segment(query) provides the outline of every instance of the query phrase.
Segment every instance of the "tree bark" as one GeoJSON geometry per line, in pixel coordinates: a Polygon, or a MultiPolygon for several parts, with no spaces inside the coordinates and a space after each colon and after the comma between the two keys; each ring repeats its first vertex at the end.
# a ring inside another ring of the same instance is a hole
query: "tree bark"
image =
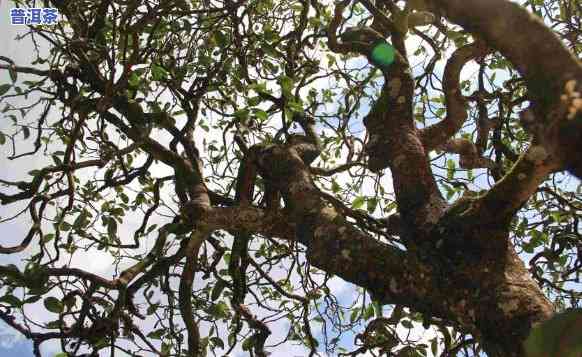
{"type": "Polygon", "coordinates": [[[309,169],[293,146],[272,146],[258,153],[260,172],[273,182],[277,182],[286,204],[285,213],[290,219],[251,207],[214,208],[208,216],[208,226],[237,232],[242,228],[251,232],[273,235],[285,239],[298,241],[307,247],[307,259],[312,265],[368,290],[381,303],[404,305],[418,312],[442,319],[475,336],[490,356],[521,356],[523,352],[521,345],[533,325],[552,316],[553,309],[509,243],[507,228],[485,220],[483,225],[479,219],[463,214],[471,202],[444,210],[439,206],[433,206],[429,217],[441,217],[436,223],[412,228],[407,224],[403,235],[408,237],[406,250],[383,243],[357,228],[323,198],[310,177],[309,169]]]}

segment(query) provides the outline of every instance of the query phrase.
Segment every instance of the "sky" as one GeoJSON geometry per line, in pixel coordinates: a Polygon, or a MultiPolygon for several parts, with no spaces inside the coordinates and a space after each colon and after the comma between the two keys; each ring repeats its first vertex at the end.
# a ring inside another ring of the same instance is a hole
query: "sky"
{"type": "MultiPolygon", "coordinates": [[[[10,25],[9,9],[13,6],[6,0],[0,0],[0,40],[3,49],[2,54],[11,58],[21,65],[29,65],[32,45],[25,41],[19,42],[12,39],[20,33],[21,28],[10,25]]],[[[0,357],[24,357],[33,356],[32,351],[32,343],[26,339],[20,334],[8,327],[5,323],[0,321],[0,357]]],[[[8,173],[11,178],[20,177],[27,172],[28,167],[23,167],[20,162],[18,165],[6,159],[7,150],[7,146],[0,146],[0,166],[2,174],[2,178],[6,178],[8,173]]],[[[1,234],[4,246],[7,239],[14,240],[18,240],[25,235],[23,222],[17,222],[13,224],[3,224],[1,234]]],[[[0,255],[0,264],[4,265],[9,263],[18,264],[20,259],[9,255],[0,255]]],[[[4,218],[15,209],[11,207],[0,206],[0,216],[4,218]]],[[[0,71],[0,84],[9,83],[10,81],[7,71],[0,71]]],[[[7,120],[0,120],[0,130],[4,129],[8,125],[7,120]]],[[[36,166],[36,160],[28,160],[31,167],[36,166]]]]}

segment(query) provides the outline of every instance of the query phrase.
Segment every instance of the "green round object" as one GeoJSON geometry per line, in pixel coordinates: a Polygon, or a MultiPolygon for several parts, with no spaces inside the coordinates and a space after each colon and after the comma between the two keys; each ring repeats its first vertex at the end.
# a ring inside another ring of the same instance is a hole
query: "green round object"
{"type": "Polygon", "coordinates": [[[394,62],[395,58],[395,48],[385,41],[385,40],[381,40],[376,43],[372,49],[370,57],[371,61],[374,65],[383,69],[387,68],[394,62]]]}

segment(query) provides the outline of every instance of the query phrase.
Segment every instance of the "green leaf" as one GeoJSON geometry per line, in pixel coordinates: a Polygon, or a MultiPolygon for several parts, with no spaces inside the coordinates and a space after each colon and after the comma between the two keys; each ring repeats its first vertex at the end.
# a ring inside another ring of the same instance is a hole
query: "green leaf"
{"type": "Polygon", "coordinates": [[[128,83],[131,87],[136,88],[140,86],[141,80],[138,74],[135,73],[137,72],[133,72],[130,76],[128,80],[128,83]]]}
{"type": "Polygon", "coordinates": [[[212,306],[215,309],[212,309],[214,313],[213,315],[214,315],[219,318],[226,318],[230,315],[228,314],[229,308],[227,304],[222,301],[212,306]]]}
{"type": "Polygon", "coordinates": [[[1,132],[0,133],[0,145],[1,145],[5,144],[6,140],[6,139],[5,135],[1,132]]]}
{"type": "Polygon", "coordinates": [[[367,200],[367,210],[370,214],[374,212],[376,210],[378,203],[378,199],[375,197],[373,197],[367,200]]]}
{"type": "Polygon", "coordinates": [[[375,316],[377,317],[381,317],[383,316],[382,305],[377,301],[372,301],[373,309],[374,307],[375,316]]]}
{"type": "Polygon", "coordinates": [[[107,346],[108,346],[108,342],[107,338],[103,338],[101,339],[95,343],[92,347],[96,349],[97,350],[101,349],[107,346]]]}
{"type": "Polygon", "coordinates": [[[67,357],[69,356],[68,353],[64,352],[60,352],[62,353],[55,354],[54,357],[67,357]]]}
{"type": "Polygon", "coordinates": [[[451,186],[444,184],[443,185],[447,193],[446,195],[446,199],[448,200],[452,199],[456,192],[451,186]]]}
{"type": "Polygon", "coordinates": [[[222,292],[226,286],[224,280],[218,280],[214,286],[211,293],[211,299],[212,301],[216,301],[220,296],[222,292]]]}
{"type": "Polygon", "coordinates": [[[76,301],[75,297],[71,295],[67,295],[63,300],[63,305],[69,309],[74,308],[72,307],[76,306],[76,301]]]}
{"type": "Polygon", "coordinates": [[[236,334],[232,333],[230,333],[228,337],[228,342],[229,346],[233,346],[236,342],[236,334]]]}
{"type": "Polygon", "coordinates": [[[260,121],[266,121],[268,118],[268,113],[263,110],[258,109],[258,110],[255,111],[255,115],[259,120],[260,121]]]}
{"type": "Polygon", "coordinates": [[[355,209],[361,209],[366,202],[366,200],[364,196],[357,196],[352,203],[352,208],[355,209]]]}
{"type": "Polygon", "coordinates": [[[351,313],[350,316],[350,323],[352,323],[356,321],[360,312],[361,309],[359,308],[354,308],[351,313]]]}
{"type": "Polygon", "coordinates": [[[291,92],[293,88],[294,84],[293,80],[289,77],[285,75],[281,75],[283,76],[279,77],[279,82],[281,86],[282,92],[285,97],[290,97],[292,96],[291,92]]]}
{"type": "Polygon", "coordinates": [[[467,172],[467,176],[468,180],[473,181],[474,177],[473,171],[472,169],[468,169],[467,172]]]}
{"type": "Polygon", "coordinates": [[[45,234],[42,238],[42,243],[46,244],[47,243],[53,239],[54,239],[55,235],[56,234],[50,233],[49,234],[45,234]]]}
{"type": "Polygon", "coordinates": [[[440,97],[436,97],[430,98],[430,102],[439,103],[445,103],[445,99],[444,96],[438,96],[440,97]]]}
{"type": "Polygon", "coordinates": [[[533,328],[524,345],[526,352],[526,356],[531,357],[559,356],[570,357],[578,357],[582,351],[582,309],[571,309],[565,312],[557,314],[551,319],[546,321],[540,325],[533,328]]]}
{"type": "Polygon", "coordinates": [[[16,82],[18,74],[18,72],[16,70],[16,66],[13,64],[8,68],[10,77],[13,83],[16,82]]]}
{"type": "Polygon", "coordinates": [[[56,165],[62,165],[62,162],[61,158],[55,155],[52,155],[52,158],[56,165]]]}
{"type": "Polygon", "coordinates": [[[256,106],[261,102],[261,98],[258,96],[255,96],[247,98],[247,104],[252,107],[256,106]]]}
{"type": "Polygon", "coordinates": [[[60,230],[63,231],[69,231],[71,229],[71,225],[68,223],[63,221],[60,226],[60,230]]]}
{"type": "Polygon", "coordinates": [[[431,341],[431,353],[435,356],[437,355],[438,349],[438,343],[437,338],[433,338],[431,341]]]}
{"type": "Polygon", "coordinates": [[[224,342],[218,337],[212,337],[208,340],[216,347],[220,347],[218,348],[224,349],[225,347],[224,342]]]}
{"type": "Polygon", "coordinates": [[[413,325],[411,321],[409,320],[402,320],[401,323],[403,326],[404,327],[408,329],[412,329],[413,327],[413,325]]]}
{"type": "Polygon", "coordinates": [[[9,91],[12,86],[11,84],[2,84],[4,85],[0,85],[0,96],[5,94],[5,93],[9,91]]]}
{"type": "Polygon", "coordinates": [[[301,103],[294,100],[290,100],[287,104],[289,109],[293,112],[303,112],[303,106],[301,103]]]}
{"type": "Polygon", "coordinates": [[[56,313],[61,313],[63,310],[63,306],[60,300],[54,297],[49,297],[43,300],[43,302],[46,309],[51,312],[56,313]]]}
{"type": "Polygon", "coordinates": [[[79,230],[86,226],[88,222],[87,221],[89,215],[88,211],[84,210],[77,216],[73,224],[73,228],[77,230],[79,230]]]}
{"type": "Polygon", "coordinates": [[[23,304],[21,300],[16,297],[12,295],[8,294],[1,297],[0,298],[0,303],[4,302],[5,303],[14,307],[19,307],[23,304]]]}
{"type": "Polygon", "coordinates": [[[252,348],[254,344],[255,338],[254,340],[254,336],[251,336],[243,341],[242,348],[243,351],[250,351],[252,348]]]}
{"type": "Polygon", "coordinates": [[[222,48],[228,45],[229,43],[228,37],[222,32],[220,31],[218,31],[213,34],[213,38],[217,45],[222,48]]]}
{"type": "Polygon", "coordinates": [[[566,8],[565,4],[561,3],[560,3],[559,7],[560,13],[560,19],[564,21],[566,21],[568,20],[567,11],[566,13],[566,8]]]}
{"type": "Polygon", "coordinates": [[[31,304],[37,302],[42,297],[39,295],[34,295],[24,300],[24,303],[27,304],[31,304]]]}
{"type": "Polygon", "coordinates": [[[123,203],[128,204],[129,202],[129,198],[126,194],[122,192],[122,193],[119,194],[119,198],[121,199],[123,203]]]}
{"type": "Polygon", "coordinates": [[[147,307],[146,313],[148,316],[154,314],[158,308],[159,306],[159,304],[153,304],[147,307]]]}
{"type": "Polygon", "coordinates": [[[108,220],[107,229],[109,238],[111,239],[115,239],[117,235],[117,223],[115,219],[112,218],[108,220]]]}
{"type": "Polygon", "coordinates": [[[49,329],[59,329],[62,325],[61,321],[57,320],[53,320],[45,324],[45,327],[49,329]]]}
{"type": "Polygon", "coordinates": [[[451,159],[448,159],[447,162],[447,176],[448,180],[452,180],[454,177],[455,170],[456,166],[455,162],[451,159]]]}
{"type": "Polygon", "coordinates": [[[159,340],[165,333],[166,329],[162,328],[151,332],[147,335],[148,338],[157,339],[159,340]]]}
{"type": "Polygon", "coordinates": [[[163,67],[154,64],[151,68],[152,77],[154,81],[159,81],[167,79],[168,75],[168,73],[163,67]]]}
{"type": "Polygon", "coordinates": [[[369,304],[366,308],[363,313],[363,318],[366,320],[368,320],[374,316],[374,306],[373,304],[369,304]]]}
{"type": "Polygon", "coordinates": [[[245,108],[244,109],[240,109],[234,112],[233,114],[235,117],[243,122],[246,122],[249,114],[249,110],[245,108]]]}
{"type": "Polygon", "coordinates": [[[266,82],[261,82],[259,83],[254,83],[250,84],[248,88],[253,90],[257,92],[258,93],[269,93],[271,92],[267,89],[266,82]]]}
{"type": "MultiPolygon", "coordinates": [[[[167,356],[171,355],[170,354],[171,348],[172,350],[172,345],[168,344],[170,343],[162,342],[162,355],[167,356]]],[[[202,342],[201,340],[200,342],[202,342]]]]}

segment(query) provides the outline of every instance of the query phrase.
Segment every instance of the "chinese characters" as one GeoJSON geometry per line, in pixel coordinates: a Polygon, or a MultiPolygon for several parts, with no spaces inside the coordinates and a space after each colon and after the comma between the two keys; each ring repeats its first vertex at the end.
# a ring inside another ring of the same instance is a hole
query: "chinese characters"
{"type": "Polygon", "coordinates": [[[54,8],[12,8],[10,11],[11,25],[55,25],[58,21],[58,9],[54,8]]]}

